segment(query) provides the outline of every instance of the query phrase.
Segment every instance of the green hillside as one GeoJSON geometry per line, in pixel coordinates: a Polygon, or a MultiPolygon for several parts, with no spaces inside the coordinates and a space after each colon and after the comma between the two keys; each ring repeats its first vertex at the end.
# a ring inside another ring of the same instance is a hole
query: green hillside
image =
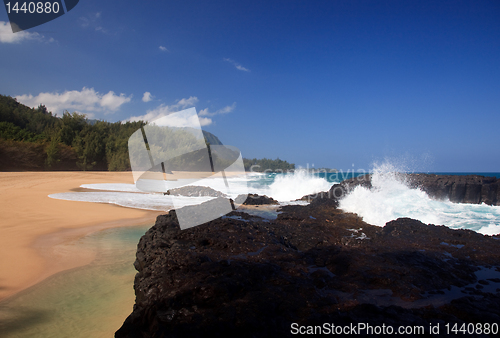
{"type": "MultiPolygon", "coordinates": [[[[130,166],[128,150],[128,139],[137,130],[146,123],[142,121],[121,123],[117,122],[113,123],[97,120],[87,120],[84,115],[65,112],[62,117],[56,117],[42,105],[34,109],[17,102],[13,97],[0,95],[0,171],[35,170],[104,170],[117,171],[130,170],[130,166]]],[[[211,144],[222,144],[216,136],[203,130],[206,141],[211,144]]]]}

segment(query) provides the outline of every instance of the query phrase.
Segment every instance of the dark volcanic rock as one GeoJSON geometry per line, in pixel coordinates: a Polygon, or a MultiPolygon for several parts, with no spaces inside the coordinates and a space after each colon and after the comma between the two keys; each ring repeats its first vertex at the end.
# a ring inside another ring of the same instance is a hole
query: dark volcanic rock
{"type": "MultiPolygon", "coordinates": [[[[245,205],[277,205],[280,203],[279,202],[270,197],[264,195],[264,196],[259,195],[255,194],[249,194],[245,201],[242,203],[245,205]]],[[[242,195],[238,196],[236,200],[241,199],[242,195]]]]}
{"type": "MultiPolygon", "coordinates": [[[[400,179],[405,182],[412,188],[419,188],[427,193],[431,198],[440,199],[448,199],[453,202],[458,203],[464,203],[479,204],[484,203],[490,205],[500,205],[500,179],[493,177],[487,177],[476,175],[446,175],[424,174],[399,174],[400,179]]],[[[371,174],[345,180],[332,187],[329,192],[321,193],[330,198],[333,197],[339,198],[343,196],[359,185],[369,188],[371,188],[371,174]]]]}
{"type": "Polygon", "coordinates": [[[201,196],[224,197],[226,197],[226,195],[219,191],[213,189],[209,187],[201,186],[183,186],[185,187],[171,189],[165,194],[169,195],[194,196],[196,197],[201,196]]]}
{"type": "Polygon", "coordinates": [[[445,323],[500,322],[500,283],[498,267],[500,260],[500,241],[466,230],[452,230],[443,226],[428,225],[406,218],[390,222],[383,228],[366,224],[356,215],[342,212],[325,199],[306,206],[284,206],[276,220],[220,218],[202,225],[180,231],[175,211],[158,217],[156,223],[140,240],[134,265],[138,271],[134,285],[136,300],[133,312],[116,333],[116,337],[186,337],[231,336],[246,337],[291,336],[291,325],[322,325],[326,323],[345,325],[364,323],[397,327],[404,325],[422,325],[429,335],[429,324],[440,325],[443,337],[445,323]]]}
{"type": "Polygon", "coordinates": [[[500,205],[500,180],[494,177],[487,177],[476,175],[469,175],[465,176],[459,175],[442,175],[420,174],[407,174],[408,181],[412,187],[419,187],[431,197],[440,199],[449,198],[450,201],[460,203],[468,203],[477,204],[484,203],[490,205],[500,205]]]}
{"type": "Polygon", "coordinates": [[[322,200],[322,204],[327,200],[339,200],[358,186],[362,186],[370,189],[372,188],[371,179],[371,175],[367,174],[368,175],[359,176],[355,178],[345,180],[338,184],[334,184],[329,191],[315,193],[315,194],[306,195],[297,200],[304,200],[302,201],[312,202],[316,200],[322,200]]]}

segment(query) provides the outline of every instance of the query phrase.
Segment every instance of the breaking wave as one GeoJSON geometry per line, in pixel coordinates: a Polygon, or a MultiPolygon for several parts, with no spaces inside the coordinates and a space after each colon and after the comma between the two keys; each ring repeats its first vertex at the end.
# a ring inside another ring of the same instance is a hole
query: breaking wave
{"type": "Polygon", "coordinates": [[[387,222],[402,217],[407,217],[419,220],[427,224],[445,225],[451,228],[473,230],[483,234],[491,235],[500,233],[500,206],[496,206],[468,204],[459,204],[448,201],[440,201],[431,199],[426,193],[419,189],[411,189],[406,182],[404,173],[390,163],[386,162],[380,165],[375,165],[372,172],[372,188],[368,189],[359,185],[340,201],[340,209],[358,214],[368,223],[380,226],[384,226],[387,222]]]}

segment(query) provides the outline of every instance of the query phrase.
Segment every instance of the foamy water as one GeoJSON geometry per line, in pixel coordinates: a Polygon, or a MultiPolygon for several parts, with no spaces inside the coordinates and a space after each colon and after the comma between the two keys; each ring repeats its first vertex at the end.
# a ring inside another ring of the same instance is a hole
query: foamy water
{"type": "MultiPolygon", "coordinates": [[[[98,259],[90,265],[55,275],[1,304],[0,309],[0,330],[5,337],[60,337],[69,335],[73,337],[94,337],[107,336],[119,327],[126,315],[130,313],[133,303],[133,292],[132,285],[135,272],[133,265],[137,242],[148,227],[140,227],[136,229],[128,228],[112,229],[90,235],[78,242],[86,248],[98,248],[98,259]]],[[[468,228],[489,235],[500,233],[500,207],[483,205],[455,204],[448,201],[436,201],[431,199],[421,190],[409,188],[399,175],[394,174],[397,168],[389,166],[378,166],[373,170],[372,189],[357,187],[340,202],[340,207],[346,211],[358,213],[366,222],[380,226],[399,217],[410,217],[428,223],[448,225],[453,228],[468,228]]],[[[237,177],[229,178],[232,196],[245,191],[273,197],[283,205],[298,203],[292,201],[305,195],[328,190],[333,183],[321,177],[303,172],[297,172],[293,174],[281,175],[252,174],[245,178],[237,177]]],[[[85,184],[81,187],[93,190],[86,192],[72,192],[50,195],[51,198],[113,204],[141,209],[168,210],[173,207],[172,196],[142,192],[132,184],[85,184]]],[[[208,186],[219,191],[223,182],[208,179],[191,184],[208,186]]],[[[211,197],[179,197],[186,205],[195,204],[211,199],[211,197]]],[[[301,200],[298,204],[308,204],[301,200]]]]}
{"type": "MultiPolygon", "coordinates": [[[[209,187],[215,190],[227,192],[229,197],[234,198],[241,194],[252,193],[271,197],[285,204],[289,204],[305,195],[329,190],[332,184],[325,179],[317,177],[304,171],[297,171],[293,173],[281,175],[268,175],[256,173],[251,174],[246,177],[235,177],[227,178],[230,187],[229,191],[223,180],[208,178],[188,184],[190,186],[202,186],[209,187]]],[[[93,192],[71,192],[52,194],[48,196],[56,199],[115,204],[120,206],[152,210],[162,210],[167,211],[173,208],[172,198],[176,198],[181,206],[198,204],[212,199],[212,197],[189,197],[164,195],[160,193],[144,193],[133,184],[115,183],[107,184],[82,184],[82,188],[97,190],[93,192]]]]}
{"type": "MultiPolygon", "coordinates": [[[[72,192],[53,194],[49,195],[49,197],[57,199],[76,201],[114,204],[120,206],[140,209],[166,211],[173,209],[173,198],[176,198],[176,205],[182,206],[195,205],[208,201],[214,198],[206,196],[198,197],[171,196],[160,194],[149,194],[137,193],[98,191],[100,192],[72,192]]],[[[110,183],[109,188],[113,188],[110,183]]]]}
{"type": "Polygon", "coordinates": [[[496,206],[468,204],[459,204],[448,201],[440,201],[431,199],[427,194],[419,189],[413,189],[409,188],[402,175],[396,174],[393,166],[385,164],[374,168],[372,178],[372,190],[359,186],[340,201],[340,208],[346,211],[356,213],[362,217],[365,222],[383,227],[387,222],[402,217],[408,217],[419,220],[427,224],[444,225],[456,229],[460,228],[473,230],[486,235],[500,234],[500,206],[496,206]]]}
{"type": "MultiPolygon", "coordinates": [[[[382,226],[392,220],[402,217],[408,217],[417,219],[427,224],[445,225],[454,228],[465,228],[489,235],[500,233],[500,206],[465,204],[458,204],[447,201],[433,200],[424,192],[419,189],[410,189],[404,179],[404,175],[395,174],[399,169],[388,163],[376,166],[373,170],[372,182],[373,188],[369,189],[359,186],[340,201],[340,208],[348,212],[358,213],[367,223],[382,226]]],[[[219,180],[208,178],[195,182],[189,185],[206,186],[219,191],[227,191],[230,198],[234,198],[240,194],[251,193],[269,196],[279,201],[281,205],[294,204],[303,204],[293,201],[306,195],[329,190],[333,184],[323,177],[299,170],[294,173],[284,174],[270,174],[252,173],[244,177],[235,177],[227,178],[231,189],[228,191],[223,180],[219,180]]],[[[132,184],[83,184],[83,188],[95,190],[95,192],[70,192],[50,195],[51,198],[79,201],[106,203],[135,208],[167,211],[173,208],[172,197],[177,199],[176,205],[195,205],[212,199],[212,197],[200,197],[166,196],[156,193],[143,193],[132,184]]]]}
{"type": "Polygon", "coordinates": [[[290,201],[295,200],[307,195],[329,190],[332,185],[326,179],[315,176],[305,171],[297,171],[292,174],[282,175],[277,175],[273,182],[269,187],[267,195],[279,201],[290,201]]]}

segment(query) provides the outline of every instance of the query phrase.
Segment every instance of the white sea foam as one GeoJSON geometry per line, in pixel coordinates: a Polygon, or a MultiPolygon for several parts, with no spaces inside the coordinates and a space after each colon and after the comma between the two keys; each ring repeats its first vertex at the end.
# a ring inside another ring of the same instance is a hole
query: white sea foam
{"type": "MultiPolygon", "coordinates": [[[[395,174],[399,169],[388,162],[374,167],[372,181],[373,188],[371,190],[358,186],[340,201],[340,208],[346,211],[358,213],[368,223],[380,226],[400,217],[410,217],[426,223],[473,230],[483,234],[491,235],[500,233],[500,206],[495,206],[468,204],[458,204],[447,201],[439,201],[429,198],[426,193],[418,189],[410,189],[404,180],[404,176],[395,174]]],[[[305,171],[296,171],[295,173],[268,175],[260,173],[250,173],[243,177],[228,177],[230,197],[235,198],[238,194],[254,193],[271,197],[279,201],[281,205],[300,204],[292,201],[306,195],[329,190],[333,183],[305,171]]],[[[132,184],[85,184],[80,187],[96,190],[95,192],[72,192],[49,195],[53,198],[69,200],[115,204],[121,206],[144,209],[169,211],[173,207],[172,197],[153,193],[143,193],[132,184]]],[[[219,191],[227,191],[224,181],[207,178],[190,184],[191,185],[207,186],[219,191]]],[[[184,197],[177,197],[181,205],[195,205],[213,199],[209,197],[184,197]]]]}
{"type": "Polygon", "coordinates": [[[226,184],[219,174],[219,176],[215,178],[207,178],[188,184],[190,186],[202,186],[209,187],[217,191],[223,192],[231,198],[235,198],[239,195],[248,194],[248,189],[247,184],[248,178],[239,176],[233,177],[225,177],[229,187],[230,188],[226,187],[226,184]]]}
{"type": "Polygon", "coordinates": [[[105,190],[109,191],[128,192],[142,192],[134,185],[136,184],[116,183],[102,183],[98,184],[83,184],[79,187],[83,188],[95,190],[105,190]]]}
{"type": "Polygon", "coordinates": [[[142,194],[126,192],[107,192],[101,191],[99,192],[70,192],[53,194],[49,195],[50,198],[73,201],[91,202],[100,203],[107,203],[121,206],[149,210],[154,210],[167,211],[173,208],[173,202],[172,198],[176,198],[176,205],[181,206],[194,205],[209,201],[215,197],[197,197],[171,196],[159,194],[142,194]]]}
{"type": "Polygon", "coordinates": [[[476,231],[484,235],[488,235],[491,236],[500,234],[500,225],[498,221],[497,224],[490,223],[490,224],[486,226],[482,226],[477,230],[476,231]]]}
{"type": "MultiPolygon", "coordinates": [[[[137,188],[135,184],[115,183],[104,183],[100,184],[84,184],[79,187],[95,190],[102,190],[120,192],[136,192],[143,193],[145,192],[137,188]]],[[[185,186],[202,186],[209,187],[218,191],[227,192],[227,188],[224,181],[219,178],[209,178],[211,177],[194,182],[191,180],[186,180],[186,182],[191,182],[185,186]]],[[[234,198],[240,194],[246,194],[247,192],[246,184],[248,180],[246,177],[231,177],[226,179],[230,183],[231,189],[228,195],[234,198]]],[[[182,179],[177,181],[182,183],[182,179]]]]}
{"type": "MultiPolygon", "coordinates": [[[[303,171],[298,171],[294,173],[273,175],[271,179],[265,180],[268,175],[261,173],[250,173],[245,176],[228,177],[227,180],[231,189],[228,191],[223,180],[219,179],[208,178],[191,183],[192,186],[205,186],[220,191],[228,192],[229,197],[234,198],[240,194],[253,193],[270,196],[280,201],[282,205],[293,204],[308,204],[292,201],[305,195],[328,190],[332,184],[323,179],[303,171]],[[248,182],[258,182],[252,185],[248,186],[248,182]],[[269,185],[269,181],[274,182],[269,185]]],[[[173,208],[172,196],[167,196],[157,193],[144,193],[133,184],[117,183],[105,183],[103,184],[82,184],[81,188],[96,190],[89,192],[72,192],[53,194],[48,196],[56,199],[113,204],[121,206],[150,210],[158,210],[167,211],[173,208]]],[[[179,205],[195,205],[212,199],[212,197],[190,197],[176,196],[179,205]]]]}
{"type": "Polygon", "coordinates": [[[500,233],[500,206],[495,206],[468,204],[459,204],[446,201],[439,201],[431,199],[427,194],[419,189],[410,189],[404,180],[404,176],[397,174],[397,168],[385,162],[385,164],[374,167],[372,178],[372,190],[359,186],[340,201],[340,208],[346,211],[356,213],[361,216],[367,223],[381,226],[400,217],[409,217],[427,223],[439,225],[445,225],[452,228],[459,228],[470,229],[483,234],[491,235],[500,233]]]}
{"type": "MultiPolygon", "coordinates": [[[[229,177],[227,180],[231,188],[230,197],[234,198],[240,194],[251,193],[262,195],[266,195],[275,199],[281,202],[289,202],[300,198],[306,195],[329,190],[332,184],[325,179],[304,171],[297,170],[294,173],[280,174],[273,175],[273,177],[267,180],[265,174],[256,173],[248,174],[247,177],[229,177]],[[272,181],[270,185],[259,183],[249,185],[248,181],[257,181],[259,180],[272,181]]],[[[215,180],[207,177],[206,179],[195,182],[189,185],[198,186],[206,186],[219,191],[227,191],[223,180],[215,180]]]]}
{"type": "Polygon", "coordinates": [[[319,177],[304,170],[298,170],[293,173],[283,174],[279,174],[274,178],[274,182],[268,187],[268,191],[265,194],[279,201],[292,201],[300,198],[306,195],[313,194],[324,191],[328,191],[333,184],[329,182],[326,179],[319,177]]]}

